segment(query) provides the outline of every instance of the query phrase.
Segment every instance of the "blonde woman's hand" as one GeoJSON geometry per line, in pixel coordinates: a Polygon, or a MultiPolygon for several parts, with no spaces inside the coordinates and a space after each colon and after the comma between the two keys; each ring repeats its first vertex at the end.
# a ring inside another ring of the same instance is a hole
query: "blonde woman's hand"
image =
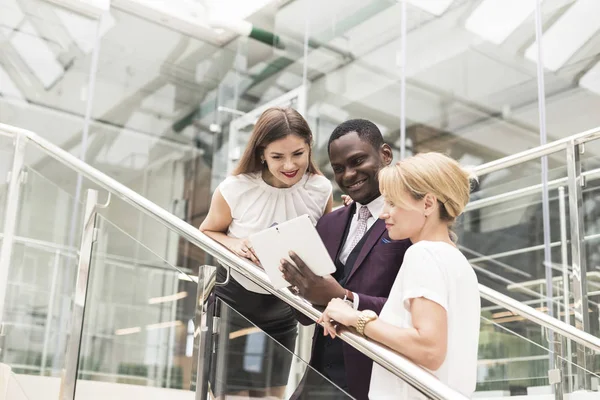
{"type": "Polygon", "coordinates": [[[340,324],[347,326],[355,326],[359,316],[359,312],[356,310],[346,302],[339,298],[335,298],[330,301],[326,309],[323,313],[321,317],[317,322],[321,324],[324,328],[324,335],[330,335],[333,339],[337,334],[337,325],[340,324]]]}
{"type": "Polygon", "coordinates": [[[352,198],[350,196],[346,195],[343,195],[341,196],[344,206],[348,206],[352,204],[353,202],[352,198]]]}
{"type": "Polygon", "coordinates": [[[246,258],[254,262],[255,264],[260,265],[259,261],[250,242],[246,239],[231,239],[231,243],[227,246],[232,252],[241,257],[246,258]]]}

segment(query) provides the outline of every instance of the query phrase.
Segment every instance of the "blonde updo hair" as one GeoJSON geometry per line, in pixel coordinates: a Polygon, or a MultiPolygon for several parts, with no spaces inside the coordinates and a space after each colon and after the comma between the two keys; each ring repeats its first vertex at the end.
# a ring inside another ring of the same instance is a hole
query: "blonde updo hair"
{"type": "Polygon", "coordinates": [[[428,153],[421,153],[398,162],[394,165],[383,168],[379,174],[380,191],[384,196],[395,204],[410,208],[403,197],[406,192],[415,200],[419,200],[429,193],[437,197],[440,213],[440,219],[452,225],[468,203],[471,189],[471,183],[476,180],[474,175],[461,167],[455,160],[440,153],[430,152],[428,153]]]}

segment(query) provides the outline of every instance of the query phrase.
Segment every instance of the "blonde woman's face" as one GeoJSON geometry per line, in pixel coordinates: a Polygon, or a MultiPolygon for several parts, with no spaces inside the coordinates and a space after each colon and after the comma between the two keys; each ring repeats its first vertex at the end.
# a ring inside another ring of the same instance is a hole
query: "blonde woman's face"
{"type": "Polygon", "coordinates": [[[276,187],[288,187],[293,185],[300,181],[308,169],[310,150],[309,146],[301,137],[291,134],[283,138],[269,144],[264,150],[263,157],[269,171],[275,180],[276,187]]]}
{"type": "Polygon", "coordinates": [[[385,204],[382,215],[379,217],[384,220],[389,237],[394,240],[400,240],[412,238],[420,233],[426,221],[424,210],[424,200],[415,200],[406,192],[403,197],[403,204],[396,204],[388,198],[385,198],[385,204]]]}

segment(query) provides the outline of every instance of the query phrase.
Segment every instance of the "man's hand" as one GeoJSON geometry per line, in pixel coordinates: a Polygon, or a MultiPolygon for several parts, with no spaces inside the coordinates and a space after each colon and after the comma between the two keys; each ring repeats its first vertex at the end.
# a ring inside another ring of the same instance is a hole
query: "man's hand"
{"type": "Polygon", "coordinates": [[[283,274],[285,280],[298,289],[298,294],[315,305],[326,305],[334,298],[344,298],[346,291],[331,275],[323,277],[314,274],[302,260],[294,253],[290,251],[290,256],[295,265],[284,259],[281,260],[280,270],[283,274]]]}

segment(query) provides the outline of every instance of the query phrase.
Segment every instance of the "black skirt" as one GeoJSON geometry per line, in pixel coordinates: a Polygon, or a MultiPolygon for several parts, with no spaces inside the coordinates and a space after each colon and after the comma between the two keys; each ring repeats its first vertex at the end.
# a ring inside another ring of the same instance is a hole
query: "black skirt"
{"type": "MultiPolygon", "coordinates": [[[[226,286],[217,287],[215,291],[217,298],[229,307],[217,302],[217,315],[221,317],[221,327],[225,326],[227,332],[219,332],[219,336],[228,335],[228,340],[218,340],[215,358],[226,365],[215,366],[212,382],[214,395],[218,395],[249,390],[259,391],[267,388],[287,385],[297,336],[297,322],[290,306],[273,295],[250,292],[232,278],[226,286]]],[[[227,277],[224,268],[218,267],[217,280],[221,282],[227,277]]]]}

